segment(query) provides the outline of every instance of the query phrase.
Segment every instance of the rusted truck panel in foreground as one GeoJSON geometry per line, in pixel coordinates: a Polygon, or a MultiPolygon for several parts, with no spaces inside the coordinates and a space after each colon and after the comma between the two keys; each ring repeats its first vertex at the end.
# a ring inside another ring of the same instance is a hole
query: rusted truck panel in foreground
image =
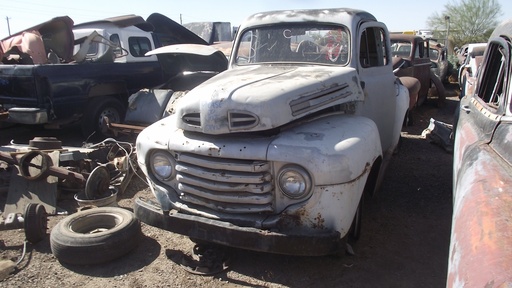
{"type": "Polygon", "coordinates": [[[512,22],[508,21],[498,26],[489,41],[477,82],[475,92],[464,96],[461,100],[454,147],[453,180],[453,201],[454,201],[447,287],[512,287],[512,150],[511,73],[511,48],[512,22]]]}

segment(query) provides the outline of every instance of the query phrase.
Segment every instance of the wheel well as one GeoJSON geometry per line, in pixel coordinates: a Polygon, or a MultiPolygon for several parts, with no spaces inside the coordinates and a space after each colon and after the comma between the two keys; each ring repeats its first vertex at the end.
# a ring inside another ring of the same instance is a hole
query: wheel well
{"type": "Polygon", "coordinates": [[[126,95],[127,94],[117,93],[119,94],[115,94],[95,95],[89,95],[87,99],[87,105],[95,105],[99,102],[103,102],[103,100],[110,100],[108,99],[118,100],[123,106],[125,109],[128,105],[128,99],[126,95]],[[94,103],[95,104],[91,104],[89,103],[94,103]]]}
{"type": "Polygon", "coordinates": [[[379,174],[381,166],[382,160],[381,156],[374,161],[374,162],[371,168],[370,173],[367,180],[365,185],[364,192],[365,195],[373,197],[376,191],[380,185],[378,185],[379,174]]]}
{"type": "Polygon", "coordinates": [[[106,83],[98,83],[90,88],[88,93],[89,97],[103,96],[109,95],[128,94],[128,91],[124,82],[110,82],[106,83]]]}

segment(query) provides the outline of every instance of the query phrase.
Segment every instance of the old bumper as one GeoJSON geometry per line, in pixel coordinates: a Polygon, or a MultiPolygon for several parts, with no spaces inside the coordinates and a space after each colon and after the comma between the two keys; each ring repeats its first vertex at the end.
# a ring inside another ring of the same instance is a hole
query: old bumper
{"type": "Polygon", "coordinates": [[[333,254],[338,252],[345,247],[339,233],[335,231],[325,231],[306,234],[286,234],[249,227],[243,227],[212,219],[181,213],[174,210],[169,213],[165,213],[160,208],[158,204],[150,200],[136,197],[134,211],[136,217],[145,223],[165,230],[184,235],[200,240],[208,241],[227,246],[256,251],[290,255],[311,256],[319,256],[333,254]]]}
{"type": "Polygon", "coordinates": [[[24,124],[44,124],[48,122],[48,117],[46,109],[32,108],[26,108],[16,107],[8,110],[8,117],[7,121],[10,122],[24,124]]]}

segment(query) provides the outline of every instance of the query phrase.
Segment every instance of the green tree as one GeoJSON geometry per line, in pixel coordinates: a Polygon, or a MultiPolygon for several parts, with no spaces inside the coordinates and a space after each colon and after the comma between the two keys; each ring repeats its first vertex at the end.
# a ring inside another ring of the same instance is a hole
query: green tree
{"type": "Polygon", "coordinates": [[[449,3],[444,6],[444,10],[441,13],[435,12],[427,18],[427,26],[434,32],[434,36],[445,40],[448,33],[448,39],[451,43],[450,47],[460,47],[465,44],[470,43],[486,42],[491,34],[494,28],[499,24],[497,19],[502,15],[501,6],[497,0],[462,0],[457,3],[449,3]]]}

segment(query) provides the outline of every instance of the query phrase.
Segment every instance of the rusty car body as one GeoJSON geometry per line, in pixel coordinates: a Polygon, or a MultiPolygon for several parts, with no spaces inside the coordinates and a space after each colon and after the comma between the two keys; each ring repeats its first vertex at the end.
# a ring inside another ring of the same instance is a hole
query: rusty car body
{"type": "Polygon", "coordinates": [[[444,100],[444,87],[441,81],[431,69],[432,63],[430,57],[429,40],[417,35],[403,34],[395,34],[390,35],[391,44],[393,59],[393,68],[396,76],[401,77],[407,76],[415,78],[419,80],[421,85],[416,104],[418,106],[422,105],[429,97],[437,97],[441,104],[444,100]]]}
{"type": "Polygon", "coordinates": [[[442,83],[438,77],[431,70],[431,64],[429,44],[429,40],[417,35],[403,34],[395,34],[390,35],[392,53],[393,57],[393,67],[396,76],[401,77],[407,76],[415,78],[419,80],[421,86],[418,95],[416,106],[420,106],[426,101],[428,97],[437,96],[440,102],[444,102],[444,88],[442,83]]]}
{"type": "Polygon", "coordinates": [[[153,13],[145,21],[141,16],[133,15],[118,16],[74,25],[73,21],[68,17],[58,17],[0,41],[3,54],[0,67],[0,109],[6,122],[33,125],[39,125],[52,129],[79,124],[84,135],[101,134],[101,118],[107,114],[118,122],[123,120],[128,97],[141,89],[160,85],[180,71],[172,61],[161,62],[156,55],[146,56],[145,53],[158,47],[174,44],[207,44],[204,40],[178,23],[159,13],[153,13]],[[29,54],[20,47],[39,42],[40,51],[29,54]]]}
{"type": "Polygon", "coordinates": [[[429,56],[431,60],[431,71],[438,77],[441,82],[448,82],[449,71],[450,65],[448,59],[448,52],[446,47],[440,43],[436,41],[431,39],[429,42],[429,56]]]}
{"type": "Polygon", "coordinates": [[[453,176],[453,212],[447,283],[447,287],[512,287],[512,153],[512,113],[511,109],[512,93],[512,21],[510,20],[499,25],[490,37],[474,93],[465,95],[460,102],[460,111],[454,145],[453,176]]]}

